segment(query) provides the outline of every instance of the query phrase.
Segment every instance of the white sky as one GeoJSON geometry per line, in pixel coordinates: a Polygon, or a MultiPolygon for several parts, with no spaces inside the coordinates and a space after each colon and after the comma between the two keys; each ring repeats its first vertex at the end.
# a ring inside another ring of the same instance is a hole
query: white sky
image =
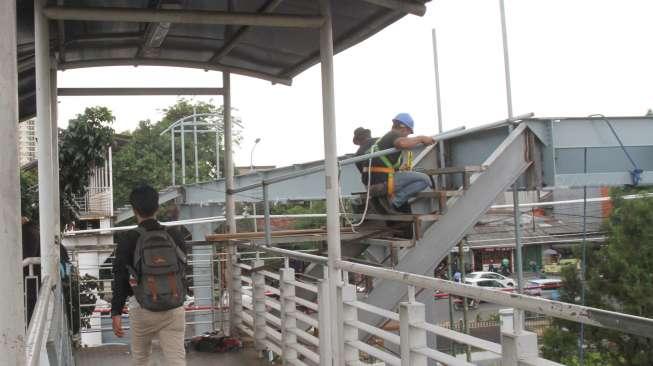
{"type": "MultiPolygon", "coordinates": [[[[399,112],[410,112],[416,122],[416,134],[433,134],[437,132],[431,29],[437,27],[444,130],[463,125],[469,127],[502,119],[507,116],[498,0],[432,0],[424,18],[408,16],[361,44],[335,57],[336,117],[339,155],[355,151],[351,141],[353,129],[361,125],[371,128],[374,135],[382,135],[390,126],[392,117],[399,112]]],[[[583,116],[595,113],[610,115],[643,115],[653,104],[653,47],[649,47],[653,36],[653,0],[506,0],[514,111],[516,115],[533,112],[538,116],[583,116]]],[[[263,138],[254,153],[254,164],[280,166],[324,158],[323,145],[320,72],[318,64],[294,79],[292,87],[273,85],[264,81],[232,75],[232,103],[245,126],[243,145],[234,155],[237,165],[249,165],[251,147],[257,137],[263,138]]],[[[140,67],[114,67],[110,68],[71,70],[59,73],[59,87],[110,87],[114,86],[181,87],[218,87],[221,83],[220,73],[172,68],[140,67]]],[[[102,105],[109,107],[117,118],[114,128],[119,132],[135,128],[141,119],[161,119],[161,110],[173,104],[177,97],[60,97],[59,114],[61,127],[87,106],[102,105]]],[[[213,97],[215,104],[221,104],[221,97],[213,97]]]]}

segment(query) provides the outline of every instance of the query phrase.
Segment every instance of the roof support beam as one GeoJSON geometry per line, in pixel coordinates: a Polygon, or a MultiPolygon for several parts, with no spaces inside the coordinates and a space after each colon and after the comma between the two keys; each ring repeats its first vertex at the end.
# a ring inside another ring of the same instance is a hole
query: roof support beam
{"type": "Polygon", "coordinates": [[[362,0],[368,3],[394,10],[419,16],[423,16],[426,11],[426,5],[409,0],[362,0]]]}
{"type": "MultiPolygon", "coordinates": [[[[242,39],[251,28],[250,26],[244,26],[237,31],[225,44],[220,50],[215,53],[209,61],[209,63],[215,63],[220,62],[220,60],[232,51],[235,47],[242,39]]],[[[276,9],[280,5],[283,0],[269,0],[264,6],[259,9],[258,13],[264,14],[266,13],[270,13],[276,9]]]]}
{"type": "Polygon", "coordinates": [[[162,9],[97,7],[69,7],[49,6],[43,9],[44,15],[50,19],[59,20],[127,22],[140,22],[153,23],[166,22],[182,24],[209,24],[255,26],[310,28],[319,28],[324,22],[323,17],[314,15],[270,14],[242,13],[232,13],[221,11],[195,10],[162,9]]]}
{"type": "Polygon", "coordinates": [[[273,83],[277,83],[285,85],[290,85],[292,81],[288,78],[279,77],[275,75],[259,72],[248,69],[217,64],[210,64],[203,62],[184,61],[165,59],[98,59],[96,60],[72,61],[57,65],[60,70],[91,67],[120,66],[155,66],[180,67],[227,72],[267,80],[273,83]]]}
{"type": "Polygon", "coordinates": [[[162,87],[158,88],[154,87],[146,88],[58,88],[58,96],[132,96],[155,95],[223,95],[223,88],[214,88],[188,87],[184,88],[166,87],[162,87]]]}

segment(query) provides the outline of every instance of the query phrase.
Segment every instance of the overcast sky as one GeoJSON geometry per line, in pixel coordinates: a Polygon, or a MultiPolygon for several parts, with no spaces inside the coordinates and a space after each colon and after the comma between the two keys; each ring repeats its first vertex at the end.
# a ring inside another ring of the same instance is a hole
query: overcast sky
{"type": "MultiPolygon", "coordinates": [[[[443,122],[445,130],[464,125],[469,127],[498,120],[507,116],[498,0],[432,0],[424,17],[408,16],[364,42],[335,57],[336,117],[339,155],[355,151],[351,138],[353,129],[360,126],[371,128],[374,135],[380,135],[389,129],[392,117],[399,112],[410,112],[416,121],[416,134],[433,134],[437,133],[431,29],[437,28],[440,68],[443,122]]],[[[595,113],[610,115],[642,115],[653,106],[653,49],[650,45],[653,34],[653,0],[506,0],[514,111],[516,115],[533,112],[538,116],[584,116],[595,113]]],[[[234,156],[238,165],[249,165],[251,147],[257,136],[262,139],[254,154],[254,164],[280,166],[323,158],[320,69],[318,64],[294,79],[292,88],[236,75],[232,76],[232,103],[244,125],[244,142],[234,156]]],[[[113,67],[109,68],[72,70],[59,73],[59,87],[82,87],[141,86],[218,87],[221,83],[220,73],[172,68],[140,67],[113,67]]],[[[119,132],[134,129],[142,119],[159,120],[162,109],[174,103],[177,97],[60,97],[59,118],[62,126],[87,106],[102,105],[109,107],[117,118],[114,128],[119,132]]],[[[221,97],[214,97],[212,101],[221,105],[221,97]]],[[[195,97],[206,101],[210,97],[195,97]]]]}

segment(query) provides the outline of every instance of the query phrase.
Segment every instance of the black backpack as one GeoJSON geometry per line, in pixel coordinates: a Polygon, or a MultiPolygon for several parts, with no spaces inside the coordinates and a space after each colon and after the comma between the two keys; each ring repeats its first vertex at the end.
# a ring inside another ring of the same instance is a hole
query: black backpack
{"type": "Polygon", "coordinates": [[[186,296],[185,273],[186,257],[184,253],[177,245],[169,233],[164,229],[148,231],[138,226],[137,230],[140,235],[136,243],[134,255],[133,266],[130,270],[137,281],[137,285],[133,288],[136,299],[143,308],[153,311],[163,311],[172,309],[183,305],[186,296]]]}

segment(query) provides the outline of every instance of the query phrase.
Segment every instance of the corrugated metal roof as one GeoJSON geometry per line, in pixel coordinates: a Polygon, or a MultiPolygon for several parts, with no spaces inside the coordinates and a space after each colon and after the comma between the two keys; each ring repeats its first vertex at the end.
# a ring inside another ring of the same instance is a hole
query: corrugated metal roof
{"type": "MultiPolygon", "coordinates": [[[[131,65],[152,65],[179,66],[213,70],[225,70],[289,85],[293,77],[319,62],[319,28],[252,27],[197,24],[142,23],[118,21],[65,21],[50,21],[51,53],[57,53],[58,69],[98,66],[131,65]]],[[[267,13],[293,15],[320,15],[319,2],[302,0],[107,0],[48,0],[48,7],[105,7],[147,9],[174,9],[244,13],[267,13]],[[233,2],[233,8],[228,9],[228,2],[233,2]]],[[[422,6],[427,0],[331,0],[335,53],[339,52],[364,40],[406,15],[405,11],[374,4],[395,2],[412,6],[422,6]]],[[[35,109],[33,0],[16,0],[18,16],[18,57],[20,112],[21,120],[34,115],[35,109]]]]}

